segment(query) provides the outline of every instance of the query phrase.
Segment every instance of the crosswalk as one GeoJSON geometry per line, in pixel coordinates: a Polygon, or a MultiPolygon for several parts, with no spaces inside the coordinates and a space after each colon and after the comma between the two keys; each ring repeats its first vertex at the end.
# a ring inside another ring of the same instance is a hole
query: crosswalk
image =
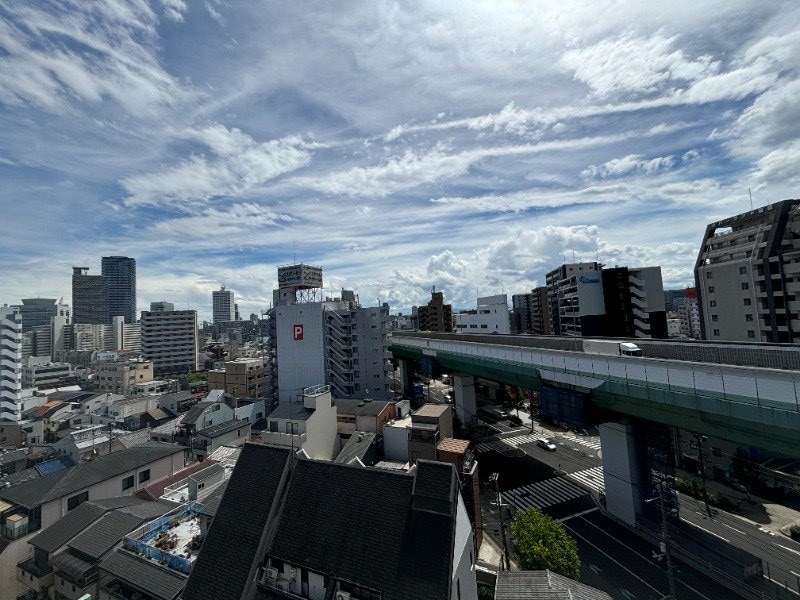
{"type": "Polygon", "coordinates": [[[596,451],[601,451],[601,444],[599,438],[589,438],[575,435],[571,433],[564,433],[557,436],[570,442],[575,443],[596,451]]]}
{"type": "Polygon", "coordinates": [[[586,496],[588,487],[597,492],[602,492],[604,488],[603,484],[602,467],[596,467],[549,479],[512,489],[503,493],[504,500],[519,510],[526,510],[533,507],[543,509],[586,496]]]}
{"type": "Polygon", "coordinates": [[[493,441],[477,444],[475,448],[478,453],[488,452],[499,447],[498,444],[502,443],[513,448],[517,448],[524,444],[534,443],[540,436],[527,434],[525,435],[519,435],[506,438],[498,438],[493,441]]]}
{"type": "Polygon", "coordinates": [[[567,474],[566,477],[581,485],[598,493],[604,492],[604,488],[603,469],[601,465],[587,469],[567,474]]]}

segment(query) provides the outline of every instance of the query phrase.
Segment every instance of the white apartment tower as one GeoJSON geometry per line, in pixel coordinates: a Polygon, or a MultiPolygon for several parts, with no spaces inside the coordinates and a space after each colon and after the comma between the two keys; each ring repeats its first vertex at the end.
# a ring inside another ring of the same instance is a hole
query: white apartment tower
{"type": "Polygon", "coordinates": [[[378,307],[361,307],[353,291],[343,290],[341,296],[318,301],[316,295],[322,286],[322,268],[306,265],[294,265],[279,268],[279,289],[274,292],[275,304],[271,319],[273,350],[278,367],[272,371],[278,375],[273,382],[278,399],[282,402],[293,401],[302,389],[327,383],[335,397],[385,400],[391,397],[390,356],[388,349],[388,334],[390,330],[389,306],[385,303],[378,307]]]}
{"type": "Polygon", "coordinates": [[[224,285],[217,291],[212,291],[212,311],[213,323],[217,324],[222,322],[235,320],[236,314],[236,309],[234,296],[234,292],[226,289],[224,285]]]}
{"type": "Polygon", "coordinates": [[[19,420],[21,413],[22,385],[22,339],[22,322],[20,313],[6,306],[0,307],[0,418],[11,420],[19,420]]]}

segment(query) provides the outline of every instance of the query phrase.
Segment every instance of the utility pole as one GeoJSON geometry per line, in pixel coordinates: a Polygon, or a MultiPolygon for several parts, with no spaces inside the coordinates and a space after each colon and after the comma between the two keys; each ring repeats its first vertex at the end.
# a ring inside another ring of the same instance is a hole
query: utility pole
{"type": "Polygon", "coordinates": [[[495,485],[496,495],[496,504],[499,512],[502,542],[501,562],[500,566],[501,570],[510,570],[510,565],[504,515],[501,495],[499,489],[499,473],[494,473],[490,475],[490,481],[493,481],[495,485]]]}
{"type": "Polygon", "coordinates": [[[667,519],[666,508],[664,497],[664,483],[662,478],[659,483],[659,498],[662,523],[662,541],[660,549],[666,560],[667,573],[669,589],[669,598],[672,600],[677,600],[674,577],[674,572],[671,554],[667,519]]]}

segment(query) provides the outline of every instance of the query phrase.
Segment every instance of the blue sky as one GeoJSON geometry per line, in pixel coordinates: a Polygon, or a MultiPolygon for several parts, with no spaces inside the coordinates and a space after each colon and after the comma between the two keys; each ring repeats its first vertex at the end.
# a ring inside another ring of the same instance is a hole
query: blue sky
{"type": "Polygon", "coordinates": [[[0,0],[0,197],[4,235],[0,237],[0,303],[36,295],[69,298],[71,265],[87,265],[99,273],[100,256],[120,253],[138,259],[139,309],[161,298],[210,316],[211,291],[223,284],[235,291],[243,315],[269,306],[278,266],[296,260],[323,266],[328,294],[344,287],[356,289],[365,305],[386,300],[397,311],[425,301],[433,284],[458,307],[474,306],[476,294],[521,293],[543,283],[545,271],[573,258],[629,266],[661,265],[666,287],[687,286],[705,223],[749,209],[749,187],[756,206],[796,196],[800,171],[800,6],[796,1],[757,3],[750,0],[647,2],[634,1],[332,2],[83,0],[25,3],[0,0]]]}

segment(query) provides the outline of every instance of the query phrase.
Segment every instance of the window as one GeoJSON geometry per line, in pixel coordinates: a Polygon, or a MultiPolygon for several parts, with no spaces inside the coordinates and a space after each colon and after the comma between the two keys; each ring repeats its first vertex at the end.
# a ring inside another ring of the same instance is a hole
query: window
{"type": "Polygon", "coordinates": [[[122,480],[122,489],[123,491],[131,488],[134,486],[134,476],[132,475],[127,477],[122,480]]]}
{"type": "Polygon", "coordinates": [[[706,279],[713,279],[713,272],[709,271],[708,271],[705,273],[706,279]]]}
{"type": "Polygon", "coordinates": [[[67,499],[67,510],[71,511],[82,503],[88,500],[88,491],[86,491],[71,497],[67,499]]]}
{"type": "Polygon", "coordinates": [[[744,298],[743,301],[744,306],[751,306],[751,299],[749,298],[744,298]]]}
{"type": "Polygon", "coordinates": [[[150,479],[150,469],[146,469],[146,470],[140,472],[138,478],[139,483],[143,483],[149,481],[150,479]]]}
{"type": "Polygon", "coordinates": [[[713,329],[713,335],[715,336],[719,336],[720,334],[720,330],[718,329],[713,329]]]}
{"type": "Polygon", "coordinates": [[[749,288],[749,282],[742,282],[741,285],[741,289],[744,290],[748,290],[749,288]]]}
{"type": "Polygon", "coordinates": [[[747,267],[745,266],[740,266],[739,269],[739,273],[742,274],[747,274],[747,267]]]}
{"type": "Polygon", "coordinates": [[[716,300],[711,300],[709,303],[710,307],[716,307],[716,300]]]}
{"type": "Polygon", "coordinates": [[[745,320],[748,322],[752,322],[754,320],[753,315],[754,314],[746,314],[745,316],[745,320]]]}
{"type": "Polygon", "coordinates": [[[747,334],[748,336],[748,338],[755,338],[755,331],[753,330],[748,330],[747,334]]]}
{"type": "Polygon", "coordinates": [[[279,424],[278,421],[273,421],[270,421],[270,432],[278,432],[278,428],[279,424]]]}
{"type": "Polygon", "coordinates": [[[714,293],[715,291],[715,287],[713,286],[708,286],[708,292],[710,293],[714,293]]]}
{"type": "Polygon", "coordinates": [[[717,322],[718,320],[718,315],[714,314],[712,316],[711,314],[712,322],[717,322]]]}

